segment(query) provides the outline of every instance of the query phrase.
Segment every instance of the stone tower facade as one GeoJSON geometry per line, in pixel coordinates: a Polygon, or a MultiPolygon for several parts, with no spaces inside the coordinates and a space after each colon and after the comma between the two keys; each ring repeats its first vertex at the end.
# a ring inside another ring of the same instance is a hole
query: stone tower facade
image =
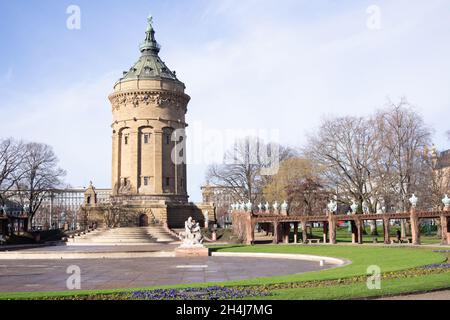
{"type": "Polygon", "coordinates": [[[112,107],[113,118],[112,131],[113,142],[112,151],[112,188],[114,197],[138,197],[145,196],[145,200],[163,200],[182,203],[188,201],[186,166],[180,161],[184,155],[184,131],[186,127],[185,116],[190,98],[185,92],[185,86],[159,57],[160,47],[156,40],[151,18],[149,18],[145,41],[140,47],[141,57],[123,76],[114,86],[114,91],[109,97],[112,107]]]}

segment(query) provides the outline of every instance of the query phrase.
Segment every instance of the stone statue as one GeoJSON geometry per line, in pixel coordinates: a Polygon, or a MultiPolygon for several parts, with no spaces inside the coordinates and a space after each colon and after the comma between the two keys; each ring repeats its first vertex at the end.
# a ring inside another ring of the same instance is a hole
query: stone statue
{"type": "Polygon", "coordinates": [[[279,205],[277,201],[275,201],[275,203],[273,205],[273,209],[276,211],[278,211],[279,205]]]}
{"type": "Polygon", "coordinates": [[[248,212],[252,211],[253,207],[253,205],[250,200],[245,204],[245,206],[247,211],[250,211],[248,212]]]}
{"type": "Polygon", "coordinates": [[[270,212],[270,205],[267,201],[264,206],[265,212],[268,213],[270,212]]]}
{"type": "Polygon", "coordinates": [[[447,210],[448,207],[449,209],[450,207],[450,197],[449,199],[448,195],[444,195],[446,196],[442,199],[442,202],[447,210]]]}
{"type": "Polygon", "coordinates": [[[199,223],[195,222],[192,217],[188,217],[190,218],[185,222],[185,232],[181,233],[180,237],[183,243],[182,243],[181,247],[187,248],[196,247],[203,247],[203,237],[201,233],[201,229],[199,223]]]}
{"type": "Polygon", "coordinates": [[[350,208],[351,208],[351,210],[353,214],[357,214],[357,213],[359,206],[354,200],[353,202],[350,208]]]}
{"type": "Polygon", "coordinates": [[[336,201],[332,200],[330,200],[330,202],[327,206],[327,207],[329,211],[329,212],[334,213],[336,212],[338,208],[337,203],[336,201]]]}
{"type": "Polygon", "coordinates": [[[149,26],[153,26],[153,16],[150,14],[147,19],[148,24],[149,26]]]}
{"type": "Polygon", "coordinates": [[[411,198],[410,197],[409,201],[414,209],[415,208],[416,208],[418,203],[418,199],[419,200],[414,193],[411,198]]]}

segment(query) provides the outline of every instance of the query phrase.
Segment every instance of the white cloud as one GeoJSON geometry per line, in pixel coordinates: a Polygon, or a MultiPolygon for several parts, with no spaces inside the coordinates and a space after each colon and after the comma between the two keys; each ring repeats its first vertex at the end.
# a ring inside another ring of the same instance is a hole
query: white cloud
{"type": "Polygon", "coordinates": [[[66,88],[60,88],[57,83],[47,91],[30,97],[26,91],[6,106],[0,129],[0,136],[5,137],[9,136],[28,141],[36,141],[51,145],[60,160],[60,166],[68,172],[66,179],[72,186],[86,186],[91,179],[100,187],[110,187],[111,149],[111,134],[110,130],[111,116],[111,108],[106,97],[111,91],[116,76],[112,74],[90,81],[75,84],[66,88]]]}
{"type": "MultiPolygon", "coordinates": [[[[281,1],[239,0],[206,1],[199,27],[206,28],[219,25],[229,31],[199,45],[194,34],[182,42],[169,45],[174,51],[164,51],[162,55],[168,66],[176,69],[192,100],[189,106],[188,121],[193,125],[200,121],[205,129],[279,129],[283,142],[298,146],[305,142],[305,133],[316,129],[322,117],[328,115],[368,114],[383,106],[388,96],[394,99],[406,95],[436,132],[435,139],[441,149],[449,146],[444,134],[449,128],[445,119],[450,109],[450,61],[449,22],[450,8],[446,1],[378,1],[382,14],[381,31],[370,31],[366,25],[368,4],[357,2],[349,9],[328,0],[320,4],[290,0],[281,1]]],[[[108,187],[110,183],[111,151],[110,133],[111,110],[107,98],[120,71],[110,75],[64,88],[55,87],[35,96],[24,96],[8,103],[10,112],[4,116],[0,128],[0,136],[15,136],[45,142],[54,146],[64,168],[69,172],[68,181],[74,185],[84,185],[92,178],[96,185],[108,187]]],[[[199,187],[204,181],[206,165],[189,166],[189,191],[194,201],[202,200],[199,187]]]]}
{"type": "MultiPolygon", "coordinates": [[[[387,97],[396,99],[404,95],[417,106],[427,122],[436,130],[435,140],[441,148],[449,147],[443,133],[449,129],[442,116],[450,110],[450,94],[447,87],[450,82],[450,55],[448,5],[442,1],[412,1],[380,2],[383,20],[381,31],[371,31],[366,27],[367,6],[362,5],[333,16],[325,15],[313,21],[303,21],[299,19],[272,20],[270,12],[261,15],[261,8],[253,14],[246,1],[229,1],[218,3],[216,11],[209,9],[209,23],[213,24],[217,17],[210,12],[234,18],[239,30],[233,37],[219,38],[201,46],[187,47],[183,51],[170,53],[169,63],[177,66],[179,76],[187,84],[187,91],[192,97],[189,110],[189,121],[195,122],[201,119],[206,127],[227,128],[279,128],[283,142],[293,145],[302,145],[305,141],[305,133],[315,129],[324,115],[368,114],[384,105],[387,97]]],[[[197,189],[203,181],[204,166],[190,174],[193,191],[197,189]]]]}

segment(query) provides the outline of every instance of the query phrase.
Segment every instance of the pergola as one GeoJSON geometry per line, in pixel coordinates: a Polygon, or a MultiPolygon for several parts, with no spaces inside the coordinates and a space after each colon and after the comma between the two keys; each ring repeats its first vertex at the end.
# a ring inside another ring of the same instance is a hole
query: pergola
{"type": "Polygon", "coordinates": [[[363,227],[364,221],[382,220],[384,228],[384,244],[391,244],[390,233],[390,220],[409,220],[411,225],[412,240],[412,244],[417,245],[421,245],[420,234],[420,219],[440,219],[442,228],[442,244],[450,244],[450,207],[447,205],[444,211],[437,211],[423,212],[417,211],[415,207],[411,208],[410,212],[402,213],[362,214],[353,214],[349,215],[341,214],[335,214],[330,212],[326,215],[312,215],[308,216],[298,215],[291,215],[286,212],[275,210],[268,212],[247,210],[242,207],[233,209],[232,215],[233,223],[233,228],[236,235],[242,237],[248,246],[255,243],[255,236],[254,232],[257,224],[267,224],[272,227],[273,233],[273,241],[276,245],[281,242],[289,243],[289,236],[291,229],[291,225],[294,225],[294,243],[298,242],[297,236],[300,224],[302,228],[303,239],[307,239],[306,227],[310,223],[321,223],[323,226],[323,243],[336,244],[336,229],[338,222],[350,222],[352,226],[353,243],[363,244],[363,227]]]}

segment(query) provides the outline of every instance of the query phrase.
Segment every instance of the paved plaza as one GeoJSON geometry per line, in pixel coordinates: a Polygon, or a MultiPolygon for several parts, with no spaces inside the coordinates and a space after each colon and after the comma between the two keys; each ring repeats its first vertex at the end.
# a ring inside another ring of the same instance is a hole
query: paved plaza
{"type": "MultiPolygon", "coordinates": [[[[297,260],[232,257],[216,257],[194,258],[154,257],[156,258],[104,259],[52,260],[0,260],[0,292],[32,292],[63,291],[67,290],[66,283],[69,275],[66,270],[71,266],[78,266],[81,271],[81,290],[129,288],[139,288],[151,286],[186,284],[205,282],[217,282],[293,274],[331,268],[331,264],[321,268],[318,262],[297,260]]],[[[121,252],[124,248],[118,247],[90,247],[91,252],[121,252]]],[[[45,251],[58,251],[62,250],[75,251],[80,251],[80,248],[72,247],[49,247],[45,251]]],[[[127,251],[141,252],[150,248],[138,246],[133,248],[127,247],[127,251]]],[[[166,246],[151,246],[152,250],[171,249],[166,246]]],[[[39,252],[43,249],[32,249],[25,252],[39,252]]]]}

